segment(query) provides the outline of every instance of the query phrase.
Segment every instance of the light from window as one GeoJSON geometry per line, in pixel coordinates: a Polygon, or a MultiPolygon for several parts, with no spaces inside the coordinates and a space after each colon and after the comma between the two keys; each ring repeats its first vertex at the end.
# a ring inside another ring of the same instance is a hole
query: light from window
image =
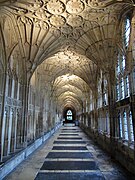
{"type": "Polygon", "coordinates": [[[126,111],[123,112],[123,116],[124,130],[124,135],[126,140],[128,140],[128,133],[127,120],[126,111]]]}
{"type": "Polygon", "coordinates": [[[124,34],[125,38],[124,36],[125,46],[127,47],[129,43],[130,31],[130,19],[128,18],[126,18],[125,23],[125,36],[124,34]]]}
{"type": "Polygon", "coordinates": [[[122,138],[123,137],[122,130],[122,120],[120,112],[118,115],[119,123],[120,136],[122,138]]]}
{"type": "Polygon", "coordinates": [[[72,120],[72,112],[73,111],[69,110],[67,112],[67,120],[72,120]]]}
{"type": "Polygon", "coordinates": [[[68,110],[67,113],[67,115],[72,115],[72,111],[70,110],[68,110]]]}
{"type": "Polygon", "coordinates": [[[132,116],[132,112],[130,110],[129,117],[130,125],[130,129],[131,141],[134,141],[134,134],[133,129],[132,116]]]}
{"type": "Polygon", "coordinates": [[[106,91],[103,95],[103,105],[107,105],[107,94],[106,91]]]}
{"type": "Polygon", "coordinates": [[[116,70],[116,74],[119,75],[120,71],[120,66],[119,55],[118,58],[116,70]]]}
{"type": "Polygon", "coordinates": [[[125,68],[125,56],[123,54],[122,59],[122,67],[121,67],[123,71],[125,68]]]}
{"type": "Polygon", "coordinates": [[[130,92],[129,91],[129,79],[127,75],[126,80],[126,97],[128,97],[130,92]]]}
{"type": "Polygon", "coordinates": [[[121,99],[125,98],[124,97],[124,79],[122,77],[121,82],[121,99]]]}

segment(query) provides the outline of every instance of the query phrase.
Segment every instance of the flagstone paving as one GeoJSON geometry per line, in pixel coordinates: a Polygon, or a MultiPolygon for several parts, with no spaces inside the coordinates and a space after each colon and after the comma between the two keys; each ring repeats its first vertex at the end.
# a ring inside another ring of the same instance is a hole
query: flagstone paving
{"type": "Polygon", "coordinates": [[[12,173],[5,178],[5,180],[130,180],[134,180],[135,178],[124,169],[118,164],[107,154],[91,140],[89,138],[86,134],[82,132],[78,126],[67,126],[65,125],[60,128],[58,132],[57,132],[44,144],[35,152],[24,162],[19,165],[12,173]]]}

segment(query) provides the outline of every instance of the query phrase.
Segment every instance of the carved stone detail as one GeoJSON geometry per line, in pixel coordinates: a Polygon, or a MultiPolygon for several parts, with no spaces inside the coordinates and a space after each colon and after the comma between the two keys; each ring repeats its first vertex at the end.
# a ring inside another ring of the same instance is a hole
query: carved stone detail
{"type": "Polygon", "coordinates": [[[80,0],[71,0],[67,2],[67,6],[65,7],[67,7],[67,11],[72,14],[74,14],[81,13],[84,9],[84,3],[80,0]]]}
{"type": "Polygon", "coordinates": [[[88,0],[87,2],[90,7],[95,7],[100,6],[100,7],[105,5],[105,3],[101,2],[98,0],[88,0]]]}
{"type": "Polygon", "coordinates": [[[77,27],[82,26],[83,22],[83,18],[80,16],[74,15],[72,15],[68,17],[67,22],[67,23],[73,27],[77,27]]]}
{"type": "Polygon", "coordinates": [[[66,19],[62,16],[58,15],[54,15],[50,18],[50,22],[53,26],[58,27],[60,27],[64,25],[66,23],[66,19]]]}
{"type": "Polygon", "coordinates": [[[60,14],[64,12],[65,8],[64,2],[63,4],[61,1],[57,0],[52,0],[47,3],[47,8],[50,13],[59,15],[60,14]]]}
{"type": "Polygon", "coordinates": [[[35,21],[35,27],[37,28],[41,28],[45,30],[49,28],[49,26],[47,22],[43,21],[37,21],[39,20],[35,21]]]}
{"type": "Polygon", "coordinates": [[[72,26],[66,25],[62,27],[61,30],[61,31],[63,34],[67,34],[67,35],[71,33],[72,33],[73,29],[72,26]]]}
{"type": "Polygon", "coordinates": [[[41,9],[38,9],[35,13],[36,16],[41,19],[45,21],[46,19],[47,21],[50,16],[50,14],[46,11],[45,10],[40,8],[41,9]]]}

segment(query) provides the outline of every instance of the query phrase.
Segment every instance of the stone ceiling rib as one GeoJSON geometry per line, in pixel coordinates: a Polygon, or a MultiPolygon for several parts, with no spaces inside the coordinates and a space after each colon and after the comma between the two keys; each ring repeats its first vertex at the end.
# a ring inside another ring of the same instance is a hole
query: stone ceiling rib
{"type": "Polygon", "coordinates": [[[37,72],[41,83],[40,89],[46,89],[47,93],[50,91],[51,97],[56,98],[57,96],[58,103],[62,108],[70,106],[80,108],[81,106],[82,100],[97,88],[96,82],[101,68],[105,72],[109,71],[113,67],[114,67],[117,55],[116,47],[120,41],[119,30],[120,24],[119,19],[122,14],[135,7],[133,0],[106,0],[102,1],[98,0],[28,0],[0,0],[0,12],[2,16],[6,16],[4,25],[0,18],[0,23],[3,30],[4,36],[7,36],[6,45],[10,51],[16,42],[15,50],[11,54],[14,60],[18,62],[26,74],[30,78],[33,73],[37,72]],[[17,33],[17,38],[13,36],[8,38],[9,31],[17,33]],[[7,22],[9,23],[9,29],[5,27],[7,22]],[[19,51],[21,51],[21,55],[17,55],[19,51]]]}

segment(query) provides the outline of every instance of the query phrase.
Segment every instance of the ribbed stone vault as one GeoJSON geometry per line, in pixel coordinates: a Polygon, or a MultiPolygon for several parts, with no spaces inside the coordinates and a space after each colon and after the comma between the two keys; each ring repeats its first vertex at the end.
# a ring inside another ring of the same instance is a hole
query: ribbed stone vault
{"type": "Polygon", "coordinates": [[[89,98],[90,92],[94,92],[95,88],[97,88],[97,80],[100,69],[107,73],[115,66],[117,55],[117,46],[119,46],[123,52],[119,28],[121,27],[121,23],[120,19],[124,12],[131,10],[134,6],[134,2],[131,0],[120,0],[122,1],[106,0],[103,1],[97,0],[20,0],[1,0],[0,5],[0,11],[1,15],[0,20],[0,31],[2,36],[0,40],[2,45],[1,51],[5,53],[2,58],[3,60],[3,66],[6,70],[5,64],[9,64],[9,68],[19,80],[28,84],[32,76],[35,72],[41,81],[40,88],[44,93],[48,93],[51,98],[55,99],[59,108],[63,108],[68,106],[72,106],[78,110],[82,107],[83,100],[89,98]]]}

